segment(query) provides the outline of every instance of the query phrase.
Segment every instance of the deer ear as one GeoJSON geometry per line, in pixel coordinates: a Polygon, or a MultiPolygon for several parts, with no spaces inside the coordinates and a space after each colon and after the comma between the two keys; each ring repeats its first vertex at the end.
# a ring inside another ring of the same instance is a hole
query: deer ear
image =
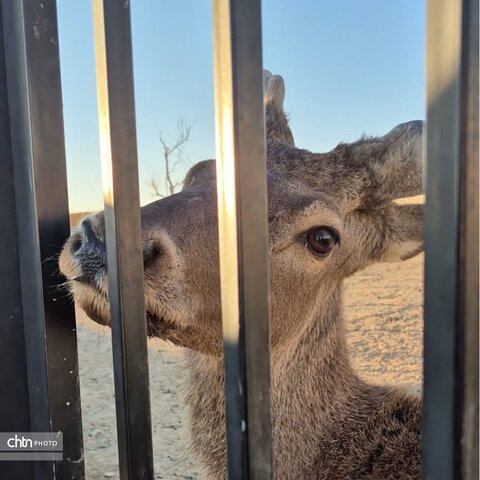
{"type": "Polygon", "coordinates": [[[422,194],[423,121],[413,121],[399,125],[382,137],[371,139],[364,139],[354,144],[352,152],[356,163],[361,165],[365,169],[368,180],[365,182],[361,196],[363,203],[368,204],[387,201],[422,194]]]}
{"type": "Polygon", "coordinates": [[[375,226],[379,248],[375,255],[377,261],[395,262],[405,260],[414,256],[423,250],[423,206],[418,199],[418,195],[422,193],[423,121],[411,121],[397,126],[387,134],[376,141],[373,148],[374,154],[370,156],[367,162],[367,169],[370,181],[363,196],[363,202],[367,210],[372,209],[378,222],[375,226]],[[411,201],[413,196],[417,196],[416,201],[411,201]],[[410,197],[410,201],[405,201],[405,197],[410,197]]]}
{"type": "Polygon", "coordinates": [[[288,124],[288,120],[284,111],[283,107],[285,96],[285,84],[283,78],[279,75],[273,75],[269,70],[264,70],[264,99],[266,114],[266,129],[267,141],[272,142],[294,145],[294,141],[293,136],[288,124]]]}
{"type": "Polygon", "coordinates": [[[413,257],[423,251],[423,230],[422,225],[423,209],[423,205],[415,204],[406,204],[404,205],[392,204],[382,211],[380,215],[375,215],[375,219],[379,222],[375,227],[377,240],[374,244],[373,256],[373,260],[383,262],[399,262],[413,257]]]}

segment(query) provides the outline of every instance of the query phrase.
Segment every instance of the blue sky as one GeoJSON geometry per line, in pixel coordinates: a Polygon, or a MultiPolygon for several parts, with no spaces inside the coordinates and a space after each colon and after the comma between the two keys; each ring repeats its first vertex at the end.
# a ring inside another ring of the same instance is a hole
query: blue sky
{"type": "MultiPolygon", "coordinates": [[[[263,0],[263,43],[265,68],[284,76],[287,88],[286,103],[297,145],[315,151],[327,151],[341,141],[353,141],[364,133],[373,135],[385,133],[397,124],[408,120],[424,118],[424,61],[425,19],[424,2],[416,0],[263,0]]],[[[214,157],[215,146],[214,131],[211,14],[211,0],[131,0],[141,201],[143,205],[155,199],[145,183],[153,173],[161,180],[162,151],[158,136],[161,130],[167,138],[174,138],[178,119],[196,120],[186,151],[193,162],[214,157]]],[[[89,0],[58,0],[58,12],[70,206],[71,211],[92,211],[102,209],[101,176],[98,137],[91,4],[89,0]]]]}

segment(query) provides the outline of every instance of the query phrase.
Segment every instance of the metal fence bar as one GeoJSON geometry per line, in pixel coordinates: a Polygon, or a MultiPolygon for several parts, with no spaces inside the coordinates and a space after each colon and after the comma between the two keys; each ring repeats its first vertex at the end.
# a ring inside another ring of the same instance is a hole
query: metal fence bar
{"type": "Polygon", "coordinates": [[[13,166],[23,318],[25,336],[31,424],[31,431],[62,431],[64,435],[64,460],[56,462],[35,462],[35,478],[84,478],[81,418],[74,308],[67,299],[61,300],[60,284],[64,281],[60,276],[56,264],[56,257],[69,233],[69,222],[59,61],[56,5],[54,0],[21,0],[14,2],[3,0],[2,7],[13,166]]]}
{"type": "Polygon", "coordinates": [[[229,479],[253,478],[257,479],[271,479],[272,460],[271,441],[268,308],[268,248],[265,129],[264,124],[261,19],[261,0],[213,0],[215,103],[217,155],[217,177],[221,289],[224,340],[228,457],[229,479]]]}
{"type": "Polygon", "coordinates": [[[464,417],[470,407],[478,408],[478,387],[474,394],[471,389],[478,380],[478,340],[475,348],[470,342],[474,340],[463,335],[478,335],[478,264],[478,205],[474,201],[474,192],[478,187],[478,96],[478,62],[472,60],[478,46],[478,23],[473,28],[467,11],[473,14],[475,1],[478,21],[478,0],[429,0],[427,30],[427,144],[425,231],[425,303],[423,472],[424,478],[437,480],[462,478],[462,438],[465,426],[462,422],[465,418],[473,419],[475,414],[471,411],[464,417]],[[476,161],[477,183],[466,175],[474,174],[476,161]],[[470,77],[477,68],[477,86],[470,77]],[[473,366],[473,370],[467,371],[465,362],[473,366]],[[476,28],[477,46],[473,46],[476,28]],[[471,268],[477,268],[476,280],[471,268]],[[477,136],[477,152],[473,137],[477,136]],[[476,311],[473,296],[477,295],[476,311]],[[477,221],[476,243],[474,229],[477,221]],[[468,191],[468,200],[464,195],[468,191]]]}
{"type": "Polygon", "coordinates": [[[130,14],[129,3],[123,1],[93,0],[98,106],[103,175],[107,254],[115,384],[120,475],[122,479],[140,480],[153,478],[153,464],[148,365],[144,295],[143,261],[139,205],[139,193],[135,120],[130,14]]]}
{"type": "MultiPolygon", "coordinates": [[[[11,143],[11,131],[8,107],[6,72],[4,49],[5,45],[3,31],[2,4],[0,4],[0,196],[2,203],[0,210],[0,223],[2,230],[0,237],[0,326],[0,381],[2,392],[9,392],[0,396],[0,432],[31,431],[27,364],[22,305],[22,296],[19,259],[18,240],[16,224],[15,192],[13,178],[13,161],[11,143]]],[[[34,478],[34,464],[30,462],[0,462],[0,478],[34,478]]]]}
{"type": "Polygon", "coordinates": [[[460,368],[462,372],[463,385],[462,411],[460,418],[461,438],[461,464],[463,480],[478,480],[479,476],[479,295],[479,0],[463,0],[462,29],[461,105],[460,120],[461,124],[460,139],[461,143],[460,158],[460,179],[461,183],[459,205],[459,301],[458,312],[460,332],[460,368]]]}

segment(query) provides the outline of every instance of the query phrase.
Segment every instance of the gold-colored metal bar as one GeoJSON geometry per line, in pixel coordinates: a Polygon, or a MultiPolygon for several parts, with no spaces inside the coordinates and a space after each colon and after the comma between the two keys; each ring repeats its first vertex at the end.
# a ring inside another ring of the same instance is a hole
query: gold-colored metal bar
{"type": "Polygon", "coordinates": [[[261,0],[213,0],[215,103],[217,154],[217,181],[221,286],[225,365],[225,380],[229,478],[244,478],[271,479],[272,459],[270,408],[268,273],[268,245],[266,155],[264,117],[261,24],[261,0]]]}
{"type": "Polygon", "coordinates": [[[104,190],[106,238],[115,386],[120,476],[122,480],[154,479],[153,462],[146,327],[144,297],[143,255],[142,251],[134,99],[132,50],[129,2],[108,0],[93,0],[99,122],[104,190]]]}

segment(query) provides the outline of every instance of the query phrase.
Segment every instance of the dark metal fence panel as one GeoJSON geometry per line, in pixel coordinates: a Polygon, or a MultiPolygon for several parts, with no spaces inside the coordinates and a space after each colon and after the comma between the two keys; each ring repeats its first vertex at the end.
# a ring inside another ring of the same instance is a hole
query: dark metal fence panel
{"type": "Polygon", "coordinates": [[[69,233],[69,223],[59,62],[55,0],[25,0],[12,2],[3,0],[2,6],[13,166],[23,318],[25,337],[31,425],[31,431],[62,431],[64,435],[64,460],[55,463],[54,470],[52,462],[35,462],[35,478],[53,478],[54,471],[57,478],[83,478],[83,452],[75,324],[73,307],[58,289],[63,281],[56,266],[56,257],[69,233]]]}
{"type": "Polygon", "coordinates": [[[115,384],[120,475],[122,479],[140,480],[153,478],[153,462],[147,348],[143,280],[143,261],[139,206],[139,193],[135,120],[130,14],[129,2],[104,0],[93,0],[100,138],[103,170],[106,236],[115,384]]]}
{"type": "Polygon", "coordinates": [[[271,479],[272,458],[271,443],[268,310],[268,282],[267,253],[268,249],[265,136],[264,121],[261,24],[261,0],[213,0],[215,94],[220,264],[226,381],[226,403],[229,479],[248,478],[271,479]]]}
{"type": "MultiPolygon", "coordinates": [[[[0,465],[2,478],[79,479],[84,477],[76,339],[73,307],[60,299],[56,256],[69,232],[56,9],[54,0],[0,0],[0,190],[4,205],[0,212],[0,221],[8,230],[0,237],[1,371],[0,383],[10,394],[0,396],[0,430],[62,431],[64,435],[64,461],[0,465]]],[[[428,1],[427,64],[427,150],[425,232],[425,352],[423,463],[424,479],[478,479],[478,74],[478,0],[432,0],[428,1]]],[[[272,475],[269,362],[266,157],[263,105],[260,0],[213,0],[218,199],[229,477],[269,479],[272,475]]],[[[137,163],[129,2],[93,0],[94,9],[100,129],[104,174],[104,189],[120,469],[121,479],[153,479],[153,466],[137,163]]]]}
{"type": "Polygon", "coordinates": [[[437,480],[461,478],[462,454],[463,418],[473,420],[478,403],[478,389],[473,393],[474,386],[478,379],[478,319],[478,199],[476,205],[474,190],[478,190],[478,96],[473,91],[479,87],[472,78],[472,69],[478,69],[478,63],[473,60],[478,43],[478,23],[472,25],[469,15],[476,10],[478,22],[478,0],[429,0],[428,5],[427,48],[427,107],[425,241],[425,315],[423,461],[424,478],[437,480]],[[474,339],[463,335],[477,335],[476,347],[474,339]],[[474,175],[477,168],[477,181],[469,176],[474,175]],[[474,137],[477,136],[476,153],[474,137]],[[463,416],[472,406],[473,410],[463,416]]]}

